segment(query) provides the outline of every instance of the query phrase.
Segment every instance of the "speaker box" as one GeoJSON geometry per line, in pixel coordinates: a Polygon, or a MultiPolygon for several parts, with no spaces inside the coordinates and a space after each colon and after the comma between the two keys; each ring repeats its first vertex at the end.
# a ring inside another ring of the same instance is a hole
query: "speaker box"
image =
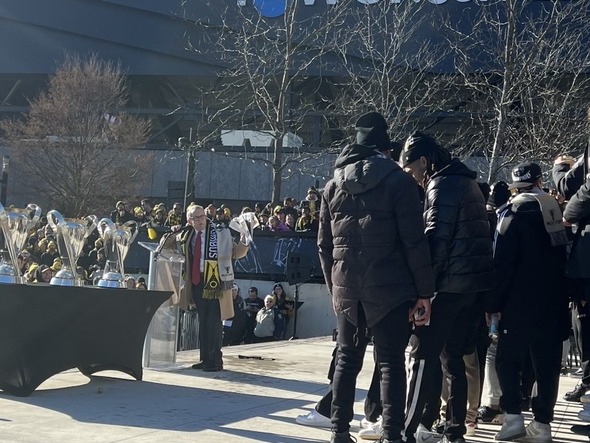
{"type": "Polygon", "coordinates": [[[304,283],[311,279],[311,260],[305,255],[290,252],[287,256],[285,271],[289,285],[304,283]]]}

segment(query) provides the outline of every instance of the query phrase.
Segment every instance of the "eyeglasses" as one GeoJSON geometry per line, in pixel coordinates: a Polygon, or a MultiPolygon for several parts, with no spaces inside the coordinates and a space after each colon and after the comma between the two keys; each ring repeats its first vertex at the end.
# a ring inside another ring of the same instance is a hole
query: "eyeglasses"
{"type": "Polygon", "coordinates": [[[204,215],[196,216],[189,216],[188,219],[191,220],[202,220],[206,218],[206,215],[202,214],[204,215]]]}

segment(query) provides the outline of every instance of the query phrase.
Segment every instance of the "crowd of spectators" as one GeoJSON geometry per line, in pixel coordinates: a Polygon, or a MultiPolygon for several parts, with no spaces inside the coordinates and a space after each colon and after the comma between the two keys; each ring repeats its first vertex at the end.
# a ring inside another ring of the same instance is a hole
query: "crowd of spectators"
{"type": "Polygon", "coordinates": [[[263,298],[259,296],[258,288],[253,286],[248,289],[248,296],[244,299],[238,286],[234,284],[232,291],[234,306],[234,317],[224,321],[223,336],[223,346],[282,340],[286,338],[287,327],[294,312],[294,302],[286,296],[281,283],[275,283],[272,292],[263,298]]]}
{"type": "MultiPolygon", "coordinates": [[[[19,272],[26,282],[38,282],[49,283],[54,276],[62,269],[63,261],[57,246],[58,240],[47,220],[47,216],[42,216],[38,224],[29,233],[26,244],[18,257],[18,264],[19,272]]],[[[135,221],[146,228],[171,226],[181,224],[185,221],[181,206],[177,202],[169,212],[162,203],[153,207],[148,199],[143,199],[140,205],[131,210],[126,202],[118,201],[110,215],[110,219],[117,224],[123,224],[130,221],[135,221]]],[[[96,229],[86,238],[84,246],[76,264],[75,273],[87,285],[96,284],[102,275],[107,262],[103,239],[99,235],[96,229]]],[[[125,288],[147,289],[145,278],[140,276],[137,279],[129,275],[124,275],[125,288]]]]}
{"type": "MultiPolygon", "coordinates": [[[[54,232],[47,223],[46,218],[42,217],[40,225],[30,233],[26,245],[17,258],[19,272],[26,282],[33,283],[49,283],[54,276],[62,269],[63,260],[57,247],[57,240],[54,232]]],[[[86,285],[96,284],[101,276],[106,264],[106,256],[102,239],[98,237],[96,230],[87,239],[81,254],[77,262],[75,271],[79,279],[86,285]]],[[[140,276],[136,279],[129,275],[124,275],[125,288],[147,289],[145,278],[140,276]]]]}
{"type": "MultiPolygon", "coordinates": [[[[255,202],[254,209],[245,205],[239,212],[222,203],[219,207],[212,203],[205,207],[205,212],[208,218],[216,223],[228,225],[232,218],[238,215],[253,212],[259,224],[254,229],[265,232],[317,232],[320,199],[318,190],[314,187],[310,187],[304,199],[299,201],[292,197],[286,197],[281,204],[255,202]]],[[[167,228],[186,224],[186,215],[180,203],[175,203],[169,211],[164,203],[158,203],[154,207],[149,199],[143,199],[138,206],[132,208],[128,202],[118,201],[109,216],[114,223],[122,224],[131,220],[136,221],[141,226],[147,228],[167,228]]]]}
{"type": "MultiPolygon", "coordinates": [[[[258,222],[255,230],[261,232],[317,232],[319,204],[319,193],[314,187],[310,187],[305,198],[300,201],[288,196],[280,205],[256,203],[253,210],[249,207],[243,207],[239,213],[253,212],[258,222]]],[[[62,259],[58,250],[56,236],[44,215],[37,226],[30,231],[25,247],[18,258],[20,272],[27,282],[49,282],[62,267],[62,259]]],[[[164,203],[153,204],[150,199],[144,198],[135,206],[126,201],[121,200],[116,202],[114,210],[108,216],[115,224],[123,224],[132,221],[136,221],[141,229],[153,230],[162,233],[174,226],[182,226],[186,224],[186,214],[181,203],[175,202],[169,210],[164,203]]],[[[96,230],[87,237],[85,245],[76,265],[76,271],[85,284],[96,284],[102,275],[107,260],[103,241],[96,230]]],[[[223,204],[218,207],[210,203],[206,208],[206,215],[216,223],[227,224],[238,214],[223,204]]],[[[125,287],[146,288],[145,280],[142,276],[136,281],[132,276],[124,275],[125,287]]],[[[276,308],[281,308],[280,299],[276,308]]],[[[152,239],[157,239],[158,233],[152,239]]],[[[261,307],[265,306],[262,300],[261,307]]]]}
{"type": "Polygon", "coordinates": [[[243,207],[239,214],[232,211],[229,207],[224,204],[217,207],[213,204],[209,204],[205,209],[206,213],[209,218],[217,223],[228,225],[232,218],[238,215],[246,213],[254,213],[259,224],[253,229],[264,232],[317,232],[318,225],[319,205],[319,193],[314,187],[310,187],[305,198],[299,201],[291,197],[285,198],[282,204],[273,205],[271,202],[264,204],[259,202],[254,205],[254,209],[247,206],[243,207]]]}
{"type": "Polygon", "coordinates": [[[310,187],[305,198],[299,202],[290,197],[285,198],[282,205],[277,205],[273,207],[271,203],[266,204],[263,208],[261,204],[256,204],[254,212],[258,218],[260,224],[259,228],[263,231],[278,232],[317,232],[318,227],[319,205],[319,193],[314,187],[310,187]]]}

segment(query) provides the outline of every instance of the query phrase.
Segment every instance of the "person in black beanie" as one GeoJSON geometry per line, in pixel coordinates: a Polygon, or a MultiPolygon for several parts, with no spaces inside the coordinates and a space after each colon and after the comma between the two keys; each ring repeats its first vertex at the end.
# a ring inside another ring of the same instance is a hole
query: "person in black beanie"
{"type": "Polygon", "coordinates": [[[361,116],[356,123],[356,143],[345,146],[335,162],[334,178],[326,184],[321,203],[318,239],[320,261],[327,287],[331,293],[338,326],[338,351],[332,386],[333,394],[331,413],[332,430],[331,443],[349,443],[354,441],[349,432],[354,413],[356,379],[362,367],[368,339],[367,328],[371,329],[381,376],[382,410],[382,443],[401,443],[404,424],[404,410],[406,386],[405,354],[409,333],[409,313],[417,326],[428,322],[434,285],[429,251],[423,229],[421,205],[415,183],[399,166],[380,152],[391,147],[384,116],[376,112],[370,112],[361,116]]]}
{"type": "MultiPolygon", "coordinates": [[[[372,439],[379,438],[382,431],[382,424],[380,419],[382,412],[380,389],[380,372],[378,363],[376,359],[377,356],[374,351],[375,362],[375,366],[369,388],[364,403],[364,408],[365,416],[360,421],[359,425],[361,429],[359,437],[363,439],[372,439]]],[[[332,392],[332,384],[337,358],[338,347],[336,344],[332,357],[328,374],[328,378],[330,381],[330,386],[327,392],[318,402],[313,410],[306,414],[300,415],[296,418],[296,422],[305,426],[322,427],[331,427],[330,414],[331,416],[331,405],[333,397],[332,392]]],[[[388,146],[386,143],[380,143],[379,151],[386,157],[391,160],[398,159],[403,147],[402,143],[392,141],[388,146]]]]}
{"type": "MultiPolygon", "coordinates": [[[[499,383],[495,365],[497,346],[497,325],[490,331],[490,326],[492,322],[491,316],[485,317],[481,319],[480,328],[485,328],[485,337],[478,335],[477,353],[480,365],[480,386],[481,390],[480,401],[480,406],[477,413],[478,422],[487,423],[501,423],[503,420],[503,412],[500,408],[501,389],[499,383]],[[488,391],[487,398],[487,402],[482,402],[484,383],[487,387],[488,391]]],[[[493,241],[495,234],[497,224],[498,216],[505,208],[511,196],[507,182],[499,181],[492,186],[490,194],[487,199],[487,203],[486,207],[490,226],[490,237],[493,241]]]]}
{"type": "Polygon", "coordinates": [[[503,181],[499,181],[493,185],[490,195],[488,199],[487,204],[495,208],[499,208],[505,205],[511,197],[511,193],[507,183],[503,181]]]}
{"type": "Polygon", "coordinates": [[[498,215],[505,207],[511,197],[511,193],[507,183],[503,181],[499,181],[493,185],[490,195],[487,201],[488,218],[490,225],[491,238],[493,239],[497,223],[498,215]]]}
{"type": "Polygon", "coordinates": [[[429,243],[432,262],[435,274],[435,296],[432,301],[432,311],[429,325],[416,327],[411,338],[411,372],[407,403],[405,436],[407,442],[422,441],[443,436],[433,436],[430,430],[439,413],[438,405],[442,380],[437,374],[439,363],[449,386],[449,395],[446,408],[446,422],[451,424],[446,430],[448,442],[464,443],[467,396],[467,385],[463,356],[474,352],[476,332],[479,322],[478,314],[483,306],[483,294],[492,289],[493,279],[492,245],[484,197],[475,179],[477,174],[455,158],[432,137],[417,131],[406,140],[400,159],[401,166],[425,189],[424,208],[425,233],[429,243]]]}

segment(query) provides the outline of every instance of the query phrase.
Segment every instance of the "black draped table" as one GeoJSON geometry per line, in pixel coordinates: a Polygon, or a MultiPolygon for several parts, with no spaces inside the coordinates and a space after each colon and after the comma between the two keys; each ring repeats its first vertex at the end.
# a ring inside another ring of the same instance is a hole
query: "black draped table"
{"type": "Polygon", "coordinates": [[[171,296],[172,292],[89,287],[70,287],[41,284],[0,284],[0,389],[18,396],[28,396],[43,382],[54,375],[68,369],[77,368],[87,376],[102,370],[115,370],[124,372],[139,380],[143,379],[142,358],[144,339],[151,320],[157,309],[171,296]]]}

